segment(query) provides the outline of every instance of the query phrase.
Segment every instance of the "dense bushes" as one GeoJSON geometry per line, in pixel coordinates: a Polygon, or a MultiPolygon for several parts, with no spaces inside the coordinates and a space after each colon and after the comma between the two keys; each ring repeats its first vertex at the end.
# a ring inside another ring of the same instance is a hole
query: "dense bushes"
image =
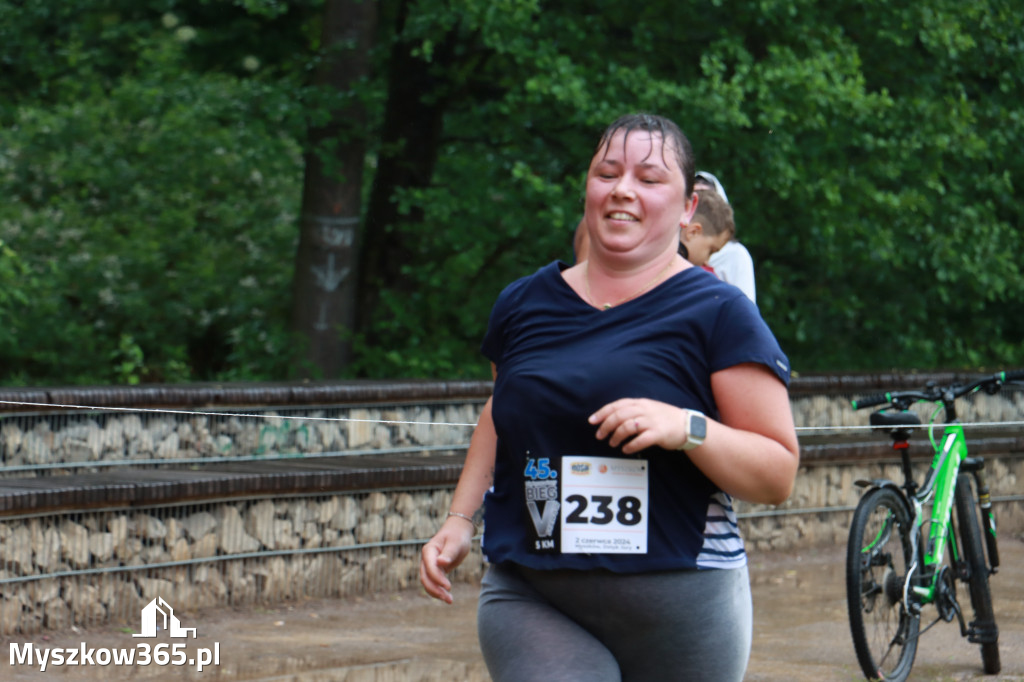
{"type": "Polygon", "coordinates": [[[84,88],[74,100],[12,107],[9,124],[0,131],[0,186],[6,199],[0,203],[0,233],[18,258],[6,253],[0,263],[19,263],[24,277],[5,277],[5,323],[0,330],[4,383],[51,383],[169,381],[218,378],[256,379],[283,374],[286,363],[287,292],[291,275],[301,176],[300,158],[294,135],[281,129],[282,94],[256,82],[213,73],[197,74],[181,67],[179,46],[172,36],[156,37],[141,50],[138,69],[115,80],[107,90],[84,88]]]}

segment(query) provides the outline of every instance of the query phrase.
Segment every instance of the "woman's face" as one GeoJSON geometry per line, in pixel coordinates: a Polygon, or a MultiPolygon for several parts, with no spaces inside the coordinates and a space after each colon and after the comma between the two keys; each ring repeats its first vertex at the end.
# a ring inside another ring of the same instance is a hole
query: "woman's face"
{"type": "Polygon", "coordinates": [[[688,222],[697,204],[686,198],[686,187],[676,150],[664,141],[660,134],[634,130],[617,132],[592,159],[587,177],[585,212],[592,253],[596,247],[608,255],[628,256],[632,259],[649,260],[669,249],[675,249],[681,223],[688,222]]]}

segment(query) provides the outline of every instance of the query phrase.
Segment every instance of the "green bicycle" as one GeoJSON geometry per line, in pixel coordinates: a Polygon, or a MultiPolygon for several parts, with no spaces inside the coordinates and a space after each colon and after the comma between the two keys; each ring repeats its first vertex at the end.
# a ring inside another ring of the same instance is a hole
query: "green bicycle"
{"type": "Polygon", "coordinates": [[[956,399],[981,390],[994,395],[1008,382],[1024,380],[1024,370],[998,373],[972,382],[939,387],[931,384],[923,390],[890,392],[853,401],[853,409],[886,405],[870,415],[871,426],[887,429],[902,459],[903,485],[884,479],[856,482],[866,489],[854,512],[847,548],[846,576],[849,619],[857,660],[869,680],[906,681],[914,662],[919,636],[940,621],[958,620],[962,636],[979,645],[985,674],[1000,672],[998,634],[988,577],[996,573],[999,563],[995,523],[982,458],[969,457],[963,427],[956,419],[956,399]],[[920,401],[936,404],[928,432],[936,455],[920,487],[912,477],[908,440],[914,428],[921,426],[921,419],[909,408],[920,401]],[[967,622],[956,593],[958,581],[967,585],[974,617],[967,622]],[[924,628],[920,625],[924,606],[935,605],[938,617],[924,628]],[[944,412],[946,426],[940,440],[935,439],[935,419],[944,412]],[[976,500],[970,483],[973,476],[979,494],[976,500]],[[930,515],[923,509],[930,504],[930,515]]]}

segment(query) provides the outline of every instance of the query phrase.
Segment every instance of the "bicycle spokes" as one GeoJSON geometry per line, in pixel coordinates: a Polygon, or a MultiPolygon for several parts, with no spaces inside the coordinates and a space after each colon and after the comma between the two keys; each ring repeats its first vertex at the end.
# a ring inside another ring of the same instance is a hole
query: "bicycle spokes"
{"type": "Polygon", "coordinates": [[[905,586],[913,560],[911,536],[913,526],[908,512],[898,492],[890,489],[877,489],[866,494],[855,512],[848,548],[847,581],[851,629],[858,658],[866,675],[871,678],[902,679],[910,669],[916,649],[916,635],[919,623],[917,616],[906,608],[904,602],[905,586]]]}

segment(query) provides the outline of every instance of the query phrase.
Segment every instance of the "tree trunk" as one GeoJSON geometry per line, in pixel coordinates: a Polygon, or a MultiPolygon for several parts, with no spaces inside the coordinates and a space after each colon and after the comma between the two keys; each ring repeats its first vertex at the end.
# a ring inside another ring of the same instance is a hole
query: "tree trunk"
{"type": "MultiPolygon", "coordinates": [[[[428,187],[432,179],[443,134],[443,118],[452,93],[447,77],[457,39],[453,29],[435,47],[433,58],[428,61],[415,54],[420,42],[406,42],[400,39],[392,45],[388,66],[388,89],[376,171],[369,196],[366,217],[367,226],[360,263],[356,328],[371,343],[382,341],[373,329],[381,291],[385,286],[397,292],[408,292],[411,285],[401,273],[402,266],[415,260],[417,245],[412,241],[416,235],[400,232],[400,223],[422,223],[422,210],[416,207],[403,216],[393,198],[396,189],[428,187]]],[[[408,2],[402,2],[396,17],[395,35],[401,36],[410,7],[408,2]]]]}
{"type": "MultiPolygon", "coordinates": [[[[296,370],[300,376],[337,377],[350,361],[356,294],[358,241],[365,153],[365,111],[353,96],[345,106],[332,111],[328,123],[309,130],[309,146],[305,156],[305,171],[299,241],[293,287],[292,329],[305,344],[297,351],[296,370]]],[[[369,74],[371,45],[376,23],[376,2],[372,0],[328,0],[325,4],[322,38],[322,62],[315,76],[315,84],[330,87],[340,93],[351,92],[354,84],[369,74]]]]}

